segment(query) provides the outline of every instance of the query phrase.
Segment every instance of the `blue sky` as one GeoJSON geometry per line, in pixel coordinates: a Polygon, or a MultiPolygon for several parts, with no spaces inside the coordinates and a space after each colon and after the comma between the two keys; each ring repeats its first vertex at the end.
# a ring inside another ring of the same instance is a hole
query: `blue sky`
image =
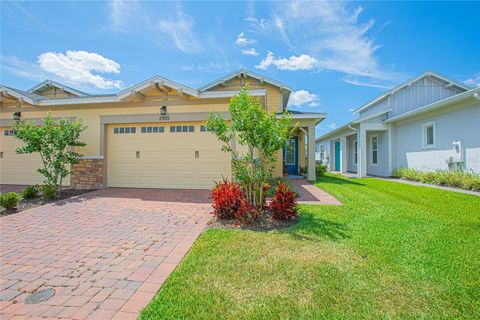
{"type": "Polygon", "coordinates": [[[73,2],[13,2],[1,1],[1,83],[25,90],[47,78],[52,79],[91,93],[112,93],[144,80],[156,74],[195,88],[242,67],[292,85],[293,91],[290,109],[328,113],[328,119],[318,126],[316,134],[322,134],[354,118],[351,111],[393,86],[428,70],[433,70],[453,79],[474,86],[480,85],[480,2],[229,2],[139,2],[135,1],[73,2]]]}

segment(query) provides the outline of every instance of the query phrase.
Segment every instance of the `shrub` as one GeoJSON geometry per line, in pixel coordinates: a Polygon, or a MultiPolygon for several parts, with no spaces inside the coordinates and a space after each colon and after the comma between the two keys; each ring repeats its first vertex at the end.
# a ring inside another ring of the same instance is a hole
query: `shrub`
{"type": "Polygon", "coordinates": [[[212,192],[213,205],[213,210],[212,214],[219,219],[232,219],[236,217],[239,210],[241,210],[244,203],[245,195],[241,188],[239,184],[225,180],[222,182],[217,182],[212,192]]]}
{"type": "Polygon", "coordinates": [[[238,208],[240,209],[235,212],[235,218],[240,222],[244,224],[249,224],[256,220],[262,213],[263,208],[260,208],[256,207],[246,200],[246,198],[242,198],[240,207],[238,208]]]}
{"type": "Polygon", "coordinates": [[[287,187],[298,195],[297,189],[290,179],[289,179],[282,177],[279,177],[275,178],[269,179],[269,183],[268,181],[269,187],[267,193],[267,197],[273,198],[274,195],[277,187],[279,183],[283,183],[287,185],[287,187]]]}
{"type": "Polygon", "coordinates": [[[316,177],[318,178],[324,176],[324,175],[327,170],[327,166],[323,164],[320,163],[320,164],[317,163],[315,167],[316,173],[316,177]]]}
{"type": "Polygon", "coordinates": [[[33,185],[35,186],[29,186],[25,188],[22,192],[22,197],[26,199],[32,199],[37,197],[39,193],[39,189],[38,185],[33,185]]]}
{"type": "Polygon", "coordinates": [[[405,180],[416,181],[429,184],[458,188],[475,191],[480,191],[480,175],[478,174],[466,172],[452,172],[443,170],[433,171],[428,171],[424,172],[419,170],[406,168],[398,168],[393,174],[394,177],[401,178],[405,180]]]}
{"type": "Polygon", "coordinates": [[[8,193],[0,195],[0,205],[5,208],[7,209],[11,209],[16,208],[17,205],[20,199],[20,197],[17,193],[13,192],[8,192],[8,193]]]}
{"type": "Polygon", "coordinates": [[[271,202],[270,203],[269,208],[272,213],[272,218],[279,220],[288,220],[296,218],[298,214],[296,210],[297,194],[288,188],[288,186],[284,183],[278,183],[275,193],[271,202]]]}
{"type": "Polygon", "coordinates": [[[57,194],[57,190],[56,186],[48,185],[43,185],[42,188],[42,195],[45,201],[46,200],[50,200],[56,198],[57,194]]]}

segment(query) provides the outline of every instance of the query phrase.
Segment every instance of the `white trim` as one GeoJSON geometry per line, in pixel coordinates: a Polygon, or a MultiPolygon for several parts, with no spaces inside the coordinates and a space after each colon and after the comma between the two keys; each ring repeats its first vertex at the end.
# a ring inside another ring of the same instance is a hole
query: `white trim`
{"type": "Polygon", "coordinates": [[[374,134],[370,136],[370,158],[369,165],[372,166],[378,166],[379,164],[379,145],[378,134],[374,134]],[[376,159],[377,161],[375,164],[373,161],[373,152],[376,151],[377,155],[376,159]],[[377,147],[375,151],[373,148],[373,139],[376,138],[376,143],[377,147]]]}
{"type": "Polygon", "coordinates": [[[387,108],[373,114],[365,116],[365,117],[357,119],[351,122],[354,124],[357,124],[364,121],[368,120],[375,117],[380,116],[393,110],[391,109],[393,108],[387,108]]]}
{"type": "Polygon", "coordinates": [[[81,156],[83,157],[79,157],[78,159],[104,159],[104,156],[81,156]]]}
{"type": "Polygon", "coordinates": [[[155,84],[160,84],[173,89],[177,91],[181,91],[191,96],[198,97],[198,91],[189,87],[182,85],[165,78],[158,76],[154,76],[142,82],[124,90],[118,93],[117,92],[117,96],[120,100],[125,98],[132,94],[132,92],[137,92],[150,87],[155,86],[155,84]]]}
{"type": "Polygon", "coordinates": [[[29,97],[16,91],[3,86],[0,86],[0,96],[4,96],[6,94],[15,98],[18,100],[22,100],[27,103],[32,105],[36,105],[37,103],[38,102],[29,97]]]}
{"type": "Polygon", "coordinates": [[[216,80],[205,85],[200,88],[199,87],[199,91],[205,91],[234,78],[241,74],[243,74],[247,76],[270,84],[290,92],[292,91],[291,87],[278,81],[272,79],[255,73],[244,69],[240,69],[216,80]]]}
{"type": "Polygon", "coordinates": [[[428,121],[430,122],[423,123],[422,126],[422,149],[430,149],[435,148],[436,144],[436,121],[428,121]],[[432,126],[433,144],[427,144],[427,129],[432,126]]]}
{"type": "Polygon", "coordinates": [[[46,80],[42,82],[31,88],[26,92],[31,93],[35,93],[35,91],[47,86],[52,86],[80,97],[89,96],[89,94],[64,85],[60,83],[50,80],[46,80]]]}
{"type": "Polygon", "coordinates": [[[352,113],[355,114],[368,108],[387,97],[397,92],[403,88],[409,86],[413,83],[423,78],[427,78],[431,77],[436,78],[445,82],[456,86],[466,91],[471,90],[471,88],[458,82],[454,81],[443,76],[435,72],[431,71],[427,71],[416,77],[393,88],[382,94],[373,100],[353,111],[352,113]]]}
{"type": "MultiPolygon", "coordinates": [[[[216,91],[200,92],[198,96],[198,98],[230,98],[239,93],[239,90],[233,90],[229,91],[216,91]]],[[[250,96],[266,96],[267,90],[265,89],[256,89],[254,90],[250,90],[249,93],[250,96]]]]}
{"type": "Polygon", "coordinates": [[[358,148],[357,139],[355,139],[353,140],[354,152],[354,156],[353,158],[354,162],[354,166],[356,167],[358,163],[358,148]]]}

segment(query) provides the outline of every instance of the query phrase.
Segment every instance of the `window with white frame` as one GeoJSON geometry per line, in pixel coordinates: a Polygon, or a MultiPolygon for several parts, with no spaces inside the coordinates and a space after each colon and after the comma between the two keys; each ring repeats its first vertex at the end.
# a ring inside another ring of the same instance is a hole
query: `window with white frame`
{"type": "Polygon", "coordinates": [[[325,147],[324,145],[320,145],[320,160],[324,161],[325,159],[325,147]]]}
{"type": "Polygon", "coordinates": [[[357,140],[355,140],[353,141],[354,147],[354,164],[357,165],[358,159],[358,147],[357,140]]]}
{"type": "Polygon", "coordinates": [[[435,123],[433,120],[432,122],[428,122],[423,124],[422,127],[422,134],[423,148],[431,148],[435,147],[435,123]]]}
{"type": "Polygon", "coordinates": [[[371,164],[373,165],[377,165],[378,163],[378,137],[377,135],[373,135],[372,137],[371,135],[371,164]]]}

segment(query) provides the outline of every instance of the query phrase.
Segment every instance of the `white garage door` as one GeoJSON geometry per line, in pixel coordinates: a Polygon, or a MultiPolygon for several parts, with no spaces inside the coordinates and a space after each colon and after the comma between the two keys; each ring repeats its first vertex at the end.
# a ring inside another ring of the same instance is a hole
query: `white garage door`
{"type": "Polygon", "coordinates": [[[223,177],[230,178],[230,156],[221,150],[221,145],[213,134],[204,130],[202,123],[198,122],[187,122],[189,123],[149,124],[133,124],[109,125],[107,129],[107,186],[112,187],[167,188],[198,189],[207,189],[212,187],[215,181],[219,181],[223,177]]]}
{"type": "Polygon", "coordinates": [[[15,149],[21,146],[22,142],[12,136],[13,132],[11,128],[2,128],[1,133],[0,159],[1,177],[1,184],[8,184],[27,185],[36,184],[41,184],[43,180],[43,176],[36,171],[37,169],[42,167],[42,163],[39,154],[16,154],[15,149]]]}
{"type": "MultiPolygon", "coordinates": [[[[3,184],[26,185],[43,184],[44,178],[41,174],[37,172],[37,168],[42,168],[43,166],[39,153],[27,154],[17,154],[15,150],[24,143],[14,137],[12,128],[5,127],[0,130],[1,135],[0,154],[0,183],[3,184]]],[[[61,183],[65,186],[69,186],[69,175],[61,183]]]]}

